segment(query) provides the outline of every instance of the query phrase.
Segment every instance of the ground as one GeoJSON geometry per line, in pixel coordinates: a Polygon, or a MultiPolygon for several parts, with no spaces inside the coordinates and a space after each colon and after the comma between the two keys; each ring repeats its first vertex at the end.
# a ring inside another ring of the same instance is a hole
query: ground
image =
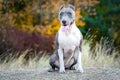
{"type": "Polygon", "coordinates": [[[58,71],[52,72],[47,72],[47,69],[49,68],[45,68],[41,69],[20,69],[4,70],[0,70],[0,80],[120,80],[120,69],[116,68],[117,69],[113,68],[84,68],[84,73],[81,74],[77,73],[73,70],[69,71],[71,70],[67,70],[66,73],[62,74],[58,73],[58,71]]]}

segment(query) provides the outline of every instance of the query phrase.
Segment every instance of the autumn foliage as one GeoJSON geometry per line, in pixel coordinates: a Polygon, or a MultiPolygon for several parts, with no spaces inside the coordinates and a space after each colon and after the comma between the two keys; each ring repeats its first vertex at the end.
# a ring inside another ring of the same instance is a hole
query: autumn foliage
{"type": "Polygon", "coordinates": [[[1,39],[0,38],[1,42],[0,40],[1,47],[0,45],[0,51],[3,52],[7,51],[8,49],[12,49],[14,51],[23,51],[27,49],[31,49],[31,51],[38,51],[36,52],[41,51],[52,52],[52,51],[54,47],[55,46],[51,46],[53,45],[54,37],[54,36],[45,37],[37,33],[28,33],[21,30],[16,29],[18,28],[12,27],[4,27],[0,32],[0,33],[2,36],[0,37],[1,39]]]}
{"type": "Polygon", "coordinates": [[[72,4],[75,6],[76,20],[75,19],[77,27],[80,29],[84,36],[88,35],[96,35],[96,38],[93,39],[93,44],[99,43],[102,36],[103,37],[108,37],[114,40],[115,40],[115,46],[117,46],[118,51],[119,49],[120,39],[118,34],[120,30],[117,28],[120,26],[119,24],[119,20],[118,16],[115,15],[119,13],[119,5],[116,3],[119,3],[119,0],[115,0],[110,4],[113,6],[111,10],[110,6],[111,5],[106,3],[110,1],[108,0],[72,0],[74,1],[68,0],[21,0],[0,0],[0,47],[0,54],[1,54],[7,50],[9,49],[21,51],[27,49],[31,49],[34,51],[46,51],[52,53],[54,48],[54,43],[55,35],[58,30],[60,27],[60,23],[58,19],[58,15],[59,7],[64,4],[66,5],[64,6],[68,6],[68,4],[72,4]],[[112,5],[112,3],[114,4],[116,5],[112,5]],[[112,14],[113,12],[113,16],[112,14]],[[115,24],[116,22],[116,26],[115,24]]]}

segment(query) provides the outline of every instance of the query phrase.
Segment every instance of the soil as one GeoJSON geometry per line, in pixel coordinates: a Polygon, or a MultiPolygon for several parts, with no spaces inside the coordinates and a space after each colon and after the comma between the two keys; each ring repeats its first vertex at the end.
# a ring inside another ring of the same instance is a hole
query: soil
{"type": "Polygon", "coordinates": [[[89,68],[84,68],[84,73],[76,73],[75,70],[67,70],[65,71],[67,72],[62,74],[57,71],[53,72],[47,72],[48,68],[36,69],[20,69],[4,70],[0,70],[0,80],[120,80],[120,69],[118,68],[93,68],[87,67],[89,68]]]}

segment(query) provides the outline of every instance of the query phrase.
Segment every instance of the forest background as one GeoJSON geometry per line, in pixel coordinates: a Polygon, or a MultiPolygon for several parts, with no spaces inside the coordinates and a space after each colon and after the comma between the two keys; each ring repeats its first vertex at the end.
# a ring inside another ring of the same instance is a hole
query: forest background
{"type": "Polygon", "coordinates": [[[0,54],[1,60],[5,58],[7,56],[13,54],[20,55],[16,53],[24,51],[30,49],[29,53],[26,54],[29,56],[34,56],[36,55],[45,53],[51,55],[55,48],[54,39],[55,41],[55,35],[60,27],[60,23],[58,19],[58,15],[59,7],[64,4],[66,5],[71,4],[75,6],[76,18],[76,24],[77,26],[81,31],[83,35],[85,40],[89,43],[91,48],[93,52],[95,52],[94,47],[99,44],[106,45],[105,51],[106,51],[108,52],[106,53],[111,55],[113,50],[117,51],[118,52],[116,57],[120,56],[120,0],[0,0],[0,54]],[[100,41],[104,40],[108,41],[105,44],[100,41]]]}

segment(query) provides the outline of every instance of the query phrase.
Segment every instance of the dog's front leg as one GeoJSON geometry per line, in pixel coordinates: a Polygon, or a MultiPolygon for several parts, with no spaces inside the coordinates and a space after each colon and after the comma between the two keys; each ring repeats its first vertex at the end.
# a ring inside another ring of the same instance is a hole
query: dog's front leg
{"type": "Polygon", "coordinates": [[[81,62],[81,52],[79,48],[77,48],[77,54],[78,52],[77,61],[77,67],[76,71],[82,73],[83,73],[83,70],[81,62]]]}
{"type": "Polygon", "coordinates": [[[59,62],[60,66],[59,71],[61,73],[65,73],[65,70],[63,57],[63,50],[59,48],[58,50],[59,62]]]}

